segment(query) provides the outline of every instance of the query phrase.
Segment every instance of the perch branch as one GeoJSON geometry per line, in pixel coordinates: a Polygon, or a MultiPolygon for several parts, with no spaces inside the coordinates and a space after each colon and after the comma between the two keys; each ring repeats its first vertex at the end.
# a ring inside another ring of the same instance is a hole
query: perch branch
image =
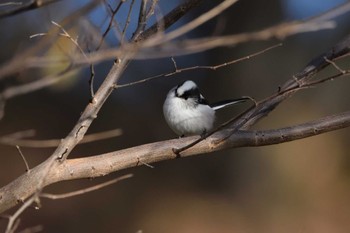
{"type": "MultiPolygon", "coordinates": [[[[54,169],[49,170],[43,186],[66,180],[70,180],[103,176],[113,172],[128,168],[176,158],[172,150],[175,147],[179,148],[188,143],[196,139],[196,136],[157,142],[134,147],[104,154],[94,156],[75,159],[68,159],[61,163],[54,169]]],[[[231,135],[231,130],[222,130],[214,134],[198,144],[182,153],[182,157],[192,156],[210,152],[232,148],[254,146],[263,146],[286,142],[317,135],[350,126],[350,112],[345,112],[341,114],[330,116],[324,118],[293,126],[279,129],[257,131],[253,130],[249,131],[238,131],[231,135]],[[230,135],[223,143],[217,144],[216,141],[230,135]]],[[[21,176],[13,182],[0,189],[0,213],[14,206],[31,195],[36,191],[37,178],[43,174],[42,164],[32,169],[30,174],[25,174],[21,176]]]]}

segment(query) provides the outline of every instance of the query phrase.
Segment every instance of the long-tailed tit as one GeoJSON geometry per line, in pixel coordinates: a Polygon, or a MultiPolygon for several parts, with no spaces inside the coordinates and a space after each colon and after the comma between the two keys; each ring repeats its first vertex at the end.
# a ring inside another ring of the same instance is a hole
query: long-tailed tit
{"type": "Polygon", "coordinates": [[[209,131],[213,128],[215,117],[215,111],[222,108],[249,100],[249,98],[245,97],[232,100],[227,100],[212,104],[209,104],[202,95],[201,95],[197,86],[193,81],[188,80],[171,89],[168,93],[163,106],[163,111],[166,122],[174,132],[180,136],[197,135],[202,135],[209,131]]]}

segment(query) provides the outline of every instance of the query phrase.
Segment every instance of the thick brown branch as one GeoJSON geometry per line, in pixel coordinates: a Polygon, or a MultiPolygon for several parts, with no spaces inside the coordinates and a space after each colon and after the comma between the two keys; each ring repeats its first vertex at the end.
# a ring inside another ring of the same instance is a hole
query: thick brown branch
{"type": "MultiPolygon", "coordinates": [[[[67,160],[62,163],[54,170],[50,170],[45,181],[45,186],[54,183],[62,181],[92,177],[104,176],[110,173],[124,169],[176,158],[176,155],[171,151],[174,147],[179,148],[194,140],[197,137],[187,137],[187,138],[168,140],[143,145],[95,156],[67,160]]],[[[182,157],[192,156],[215,151],[233,148],[251,146],[263,146],[291,141],[316,135],[350,126],[350,112],[346,112],[341,114],[327,117],[306,123],[289,127],[279,129],[259,131],[238,131],[223,142],[218,144],[217,141],[230,134],[230,130],[223,130],[216,133],[210,137],[182,153],[182,157]]],[[[37,180],[43,173],[42,167],[46,165],[41,164],[31,170],[30,174],[24,174],[16,180],[8,185],[0,189],[0,213],[12,207],[27,198],[36,191],[37,180]]]]}

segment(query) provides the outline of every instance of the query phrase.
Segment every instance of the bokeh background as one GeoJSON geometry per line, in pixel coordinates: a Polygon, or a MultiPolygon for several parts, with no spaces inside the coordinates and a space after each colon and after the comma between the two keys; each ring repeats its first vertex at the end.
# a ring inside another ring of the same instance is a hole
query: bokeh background
{"type": "MultiPolygon", "coordinates": [[[[114,173],[102,178],[64,182],[47,187],[46,192],[62,193],[93,185],[127,173],[134,173],[133,178],[85,195],[56,201],[42,200],[42,209],[29,208],[21,217],[20,229],[42,224],[44,232],[150,232],[270,232],[350,232],[350,189],[349,130],[345,129],[314,137],[278,145],[254,148],[240,148],[154,164],[154,169],[145,166],[114,173]]],[[[88,133],[98,132],[118,128],[123,130],[123,136],[78,146],[72,153],[71,158],[94,155],[129,147],[177,137],[166,125],[162,113],[162,104],[169,89],[184,80],[191,79],[198,83],[204,96],[212,102],[224,99],[250,95],[258,100],[268,96],[313,58],[328,49],[349,34],[350,15],[346,14],[336,19],[337,25],[335,29],[296,35],[285,39],[282,46],[252,59],[214,71],[197,70],[117,90],[106,103],[88,133]]],[[[54,86],[9,100],[6,105],[4,118],[0,122],[0,136],[33,128],[36,132],[35,139],[64,138],[76,122],[89,99],[88,79],[90,70],[84,69],[54,86]]],[[[347,1],[341,0],[278,0],[264,1],[242,0],[216,18],[185,36],[187,38],[254,31],[283,22],[311,17],[347,1]]],[[[348,110],[350,79],[343,78],[298,93],[292,98],[286,101],[254,128],[269,129],[300,123],[348,110]]],[[[29,39],[30,35],[46,31],[52,28],[51,20],[59,22],[89,1],[61,1],[47,7],[0,20],[0,60],[2,64],[36,43],[37,39],[29,39]]],[[[200,65],[214,65],[242,57],[278,43],[277,39],[261,42],[249,42],[236,47],[215,49],[203,53],[175,58],[179,68],[200,65]]],[[[121,79],[122,84],[161,73],[174,71],[170,58],[132,62],[121,79]]],[[[0,186],[6,185],[24,172],[24,165],[15,147],[0,144],[0,186]]],[[[106,27],[106,11],[101,6],[82,19],[69,25],[69,32],[82,38],[88,34],[84,25],[88,22],[102,32],[106,27]]],[[[1,89],[41,77],[52,70],[25,70],[1,83],[1,89]]],[[[32,168],[48,157],[54,149],[35,149],[22,147],[23,152],[32,168]]],[[[171,30],[189,21],[216,4],[216,0],[207,2],[179,21],[171,30]]],[[[218,115],[218,123],[223,122],[248,107],[244,105],[221,111],[218,115]]],[[[104,62],[96,66],[96,87],[100,84],[111,66],[111,62],[104,62]]],[[[58,49],[54,45],[46,52],[55,54],[72,47],[68,40],[62,40],[58,49]]],[[[161,12],[168,12],[180,1],[160,1],[161,12]]],[[[125,22],[128,3],[116,17],[121,23],[125,22]]],[[[116,46],[115,34],[110,33],[106,40],[109,46],[116,46]]],[[[335,72],[330,67],[320,75],[328,75],[335,72]]],[[[0,220],[0,230],[6,229],[6,220],[0,220]]],[[[346,60],[340,63],[345,70],[349,68],[346,60]]],[[[129,37],[133,28],[131,24],[129,37]]]]}

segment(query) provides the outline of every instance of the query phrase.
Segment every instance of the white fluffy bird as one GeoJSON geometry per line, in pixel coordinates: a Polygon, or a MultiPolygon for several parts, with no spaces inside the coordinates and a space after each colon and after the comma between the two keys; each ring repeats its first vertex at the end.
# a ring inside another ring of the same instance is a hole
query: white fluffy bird
{"type": "Polygon", "coordinates": [[[227,100],[212,104],[209,104],[201,94],[196,84],[192,80],[188,80],[171,89],[168,93],[163,106],[163,111],[166,122],[175,133],[181,137],[192,135],[202,135],[211,130],[215,120],[215,111],[222,108],[249,100],[249,98],[244,97],[232,100],[227,100]]]}

